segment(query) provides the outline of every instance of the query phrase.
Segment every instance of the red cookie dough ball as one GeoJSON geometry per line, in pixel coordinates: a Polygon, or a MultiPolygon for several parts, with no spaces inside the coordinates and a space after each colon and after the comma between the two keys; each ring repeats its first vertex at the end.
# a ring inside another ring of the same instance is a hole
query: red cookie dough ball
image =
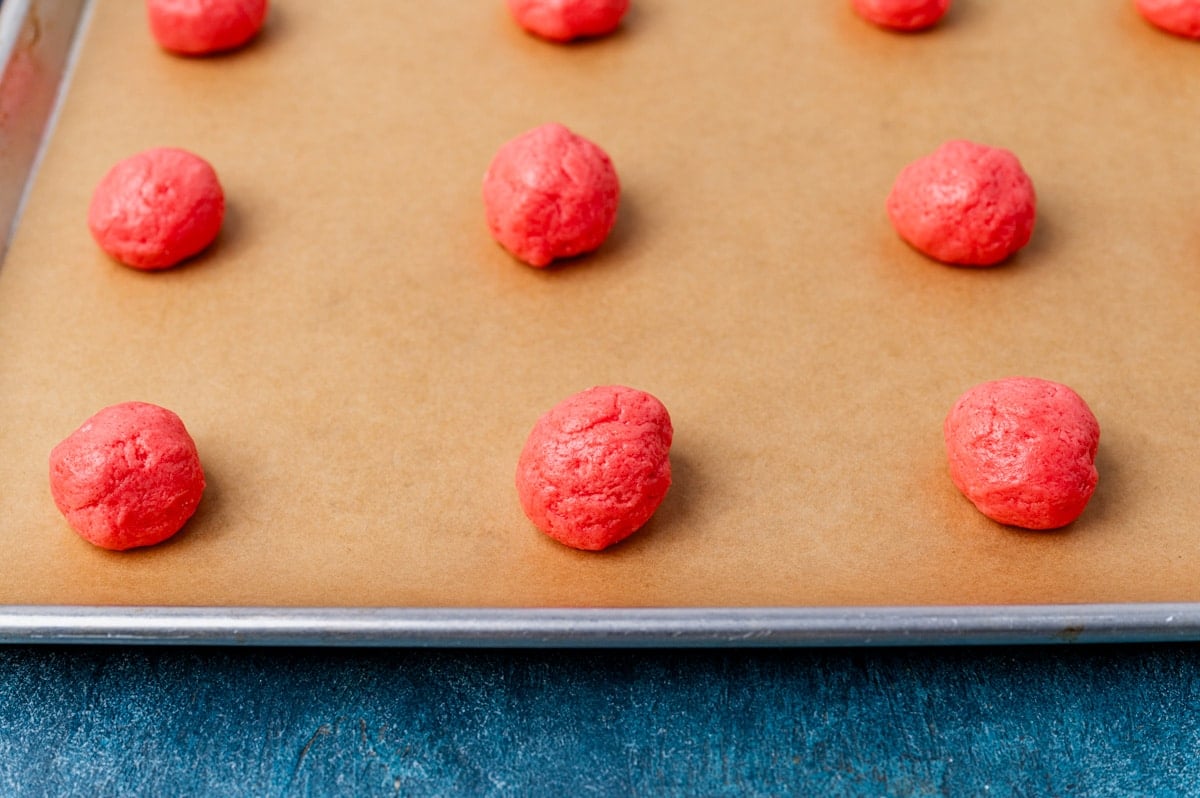
{"type": "Polygon", "coordinates": [[[268,0],[145,0],[151,33],[162,48],[184,55],[203,55],[237,48],[252,39],[262,27],[268,8],[268,0]]]}
{"type": "Polygon", "coordinates": [[[1066,385],[1035,378],[1018,377],[983,383],[970,389],[957,400],[943,424],[951,477],[955,485],[983,514],[999,523],[1037,530],[1054,529],[1071,523],[1083,512],[1097,484],[1098,474],[1094,464],[1100,433],[1098,422],[1083,399],[1066,385]]]}
{"type": "Polygon", "coordinates": [[[629,6],[629,0],[507,0],[508,7],[512,15],[523,28],[533,34],[552,41],[564,42],[583,37],[595,37],[610,33],[617,28],[629,6]]]}
{"type": "Polygon", "coordinates": [[[674,431],[666,408],[653,395],[627,387],[601,386],[570,396],[537,420],[519,457],[516,478],[517,493],[525,513],[538,528],[557,541],[577,549],[600,550],[622,540],[644,525],[658,508],[671,483],[669,451],[674,431]]]}
{"type": "Polygon", "coordinates": [[[961,140],[953,140],[944,144],[931,154],[915,161],[902,170],[895,182],[886,203],[888,215],[900,236],[919,251],[942,262],[973,266],[990,266],[1005,260],[1028,243],[1035,225],[1036,199],[1034,187],[1015,155],[1007,150],[961,140]]]}
{"type": "Polygon", "coordinates": [[[931,27],[941,19],[949,8],[951,0],[851,0],[852,6],[861,17],[879,26],[906,31],[913,31],[931,27]]]}
{"type": "Polygon", "coordinates": [[[1162,30],[1181,36],[1194,39],[1200,39],[1200,0],[1136,0],[1136,7],[1143,17],[1162,30]]]}
{"type": "Polygon", "coordinates": [[[213,168],[207,161],[187,151],[171,148],[155,148],[137,154],[119,162],[106,174],[94,191],[88,214],[88,225],[95,240],[106,253],[128,266],[145,270],[156,270],[170,267],[198,253],[210,245],[219,233],[225,212],[224,193],[213,168]]]}
{"type": "Polygon", "coordinates": [[[177,414],[149,403],[130,402],[111,406],[98,412],[52,450],[49,461],[50,488],[55,503],[73,529],[84,539],[105,549],[120,550],[156,544],[175,534],[194,513],[205,487],[205,478],[194,442],[177,414]]]}
{"type": "Polygon", "coordinates": [[[546,124],[533,129],[504,144],[496,154],[484,177],[483,190],[487,224],[495,240],[517,258],[532,266],[543,267],[555,260],[590,252],[605,241],[616,221],[620,190],[617,174],[610,158],[598,145],[558,124],[546,124]]]}

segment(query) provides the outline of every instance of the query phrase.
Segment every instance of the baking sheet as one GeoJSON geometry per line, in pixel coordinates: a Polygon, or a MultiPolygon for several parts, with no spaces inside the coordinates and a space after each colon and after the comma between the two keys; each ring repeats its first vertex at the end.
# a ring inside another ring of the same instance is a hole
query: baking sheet
{"type": "Polygon", "coordinates": [[[274,4],[264,35],[247,50],[213,59],[177,59],[153,47],[137,4],[97,0],[62,111],[0,275],[0,408],[4,413],[0,550],[9,565],[0,596],[5,605],[455,609],[745,608],[896,608],[989,608],[994,618],[1013,607],[1197,602],[1195,360],[1200,145],[1196,45],[1150,29],[1125,2],[958,2],[938,30],[908,37],[870,28],[841,3],[639,2],[616,37],[562,48],[522,35],[498,3],[420,5],[362,1],[353,10],[303,0],[274,4]],[[614,381],[650,390],[673,412],[676,484],[648,528],[602,555],[570,551],[542,537],[523,519],[511,484],[517,451],[536,416],[569,392],[614,381]],[[1101,419],[1100,487],[1084,518],[1060,533],[1028,533],[992,525],[957,494],[945,475],[939,425],[953,398],[976,381],[1023,373],[1070,383],[1101,419]],[[157,548],[121,554],[98,551],[70,534],[48,498],[47,451],[97,408],[133,398],[174,408],[196,436],[211,484],[199,514],[177,538],[157,548]],[[479,178],[499,143],[542,121],[561,121],[605,146],[623,178],[623,207],[613,238],[597,254],[545,272],[521,267],[491,242],[482,223],[479,178]],[[881,203],[898,169],[952,136],[1013,148],[1037,183],[1041,212],[1033,243],[1012,262],[992,271],[940,267],[905,247],[889,228],[881,203]],[[229,194],[230,218],[214,250],[180,269],[150,276],[116,266],[94,248],[83,221],[92,186],[117,158],[156,144],[189,147],[214,162],[229,194]]]}

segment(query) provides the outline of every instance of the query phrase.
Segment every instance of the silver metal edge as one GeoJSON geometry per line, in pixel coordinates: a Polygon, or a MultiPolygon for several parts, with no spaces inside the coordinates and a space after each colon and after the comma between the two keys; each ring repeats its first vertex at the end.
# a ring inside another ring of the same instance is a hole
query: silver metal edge
{"type": "Polygon", "coordinates": [[[632,608],[543,609],[539,608],[363,608],[0,606],[0,643],[229,645],[353,647],[606,648],[838,647],[1200,641],[1200,603],[1134,604],[898,607],[632,608]]]}
{"type": "Polygon", "coordinates": [[[28,15],[31,0],[3,0],[0,4],[0,63],[7,64],[17,41],[22,27],[28,15]]]}
{"type": "Polygon", "coordinates": [[[64,91],[74,66],[92,9],[92,0],[4,0],[0,5],[0,63],[3,67],[0,89],[6,92],[30,92],[18,101],[24,112],[1,120],[3,147],[0,159],[0,257],[6,251],[24,207],[29,190],[61,107],[64,91]],[[22,87],[16,57],[23,36],[36,60],[38,74],[31,85],[22,87]]]}

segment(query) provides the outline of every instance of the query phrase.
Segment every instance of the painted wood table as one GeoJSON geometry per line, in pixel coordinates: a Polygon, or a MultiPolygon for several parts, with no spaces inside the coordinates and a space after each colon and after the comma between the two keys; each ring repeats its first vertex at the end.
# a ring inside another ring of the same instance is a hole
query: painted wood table
{"type": "Polygon", "coordinates": [[[0,793],[7,796],[596,795],[1060,796],[1195,795],[1200,776],[1200,648],[1190,645],[727,651],[561,651],[26,647],[0,648],[0,793]]]}

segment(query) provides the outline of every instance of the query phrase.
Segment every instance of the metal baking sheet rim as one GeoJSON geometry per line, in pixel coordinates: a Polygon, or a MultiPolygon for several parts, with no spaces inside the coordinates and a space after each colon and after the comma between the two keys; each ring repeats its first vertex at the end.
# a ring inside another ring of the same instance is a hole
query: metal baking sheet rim
{"type": "Polygon", "coordinates": [[[515,648],[680,648],[827,647],[1148,642],[1190,641],[1200,639],[1200,604],[1059,605],[924,607],[551,609],[541,608],[349,608],[0,606],[0,643],[234,645],[279,646],[515,648]]]}
{"type": "MultiPolygon", "coordinates": [[[[634,608],[471,608],[367,608],[0,606],[0,643],[106,644],[518,647],[743,647],[1152,642],[1200,640],[1200,603],[902,607],[634,608]]],[[[53,127],[59,90],[70,72],[92,6],[90,0],[5,0],[0,7],[0,58],[6,78],[20,48],[36,48],[37,63],[52,74],[36,88],[45,96],[24,100],[36,112],[3,119],[8,161],[1,164],[8,195],[0,205],[0,230],[10,232],[19,216],[24,193],[40,157],[40,145],[14,146],[23,141],[41,142],[53,127]],[[48,20],[59,22],[60,36],[43,35],[48,20]]],[[[3,79],[0,88],[16,83],[3,79]]]]}

